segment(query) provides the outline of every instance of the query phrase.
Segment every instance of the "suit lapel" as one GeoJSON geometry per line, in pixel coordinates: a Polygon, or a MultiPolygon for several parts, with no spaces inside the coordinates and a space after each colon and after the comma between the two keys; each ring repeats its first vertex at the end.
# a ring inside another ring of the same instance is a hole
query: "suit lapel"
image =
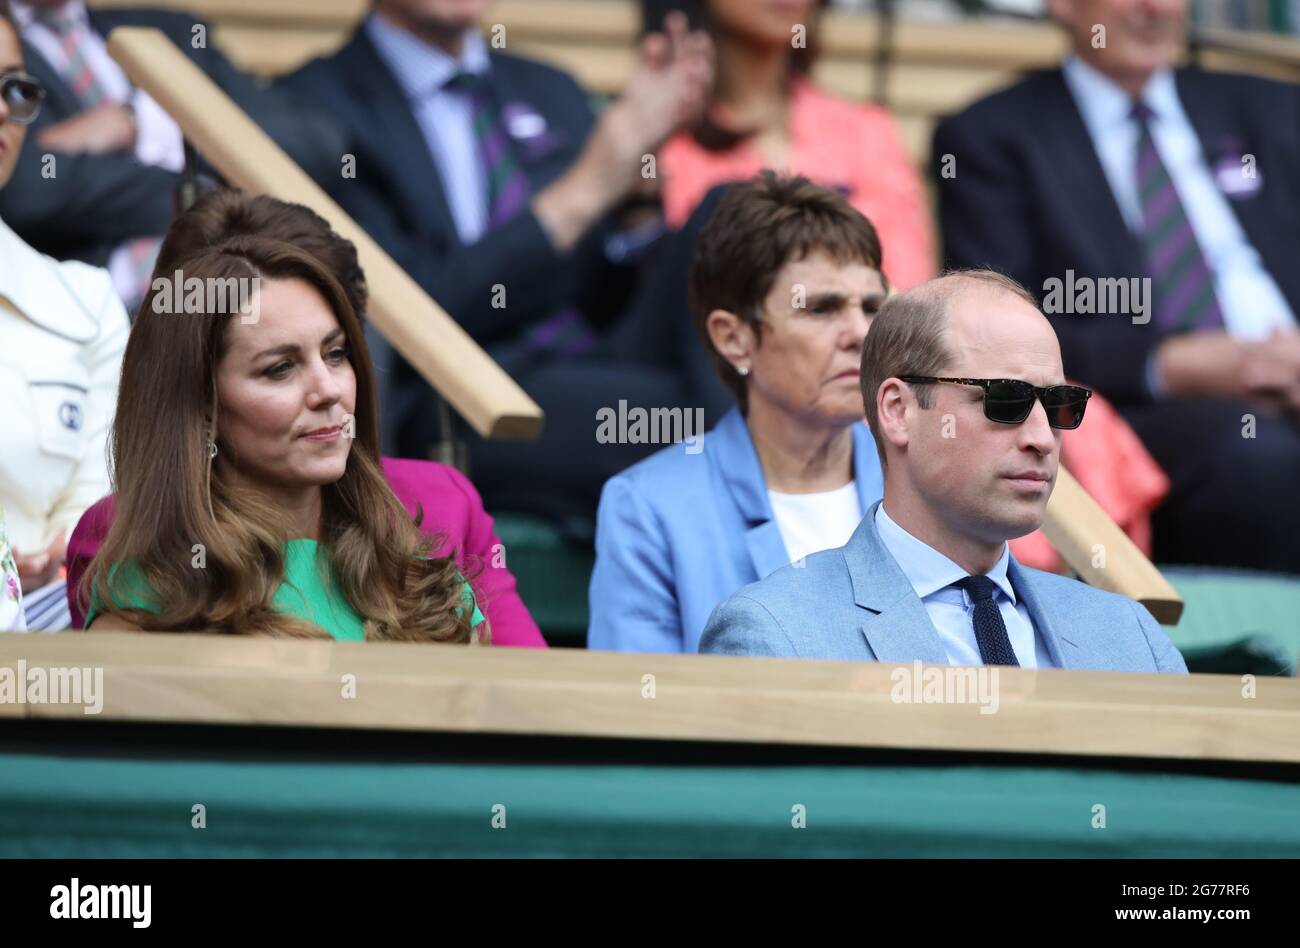
{"type": "Polygon", "coordinates": [[[80,113],[82,109],[80,102],[70,86],[56,68],[36,47],[25,42],[21,45],[27,72],[38,78],[46,90],[47,95],[38,124],[42,125],[51,123],[80,113]]]}
{"type": "Polygon", "coordinates": [[[1035,629],[1036,635],[1044,640],[1048,653],[1056,667],[1065,669],[1081,667],[1080,657],[1082,652],[1079,631],[1073,628],[1067,612],[1051,617],[1045,607],[1045,603],[1038,595],[1031,574],[1018,564],[1015,557],[1011,556],[1008,563],[1008,577],[1017,596],[1025,605],[1035,629]]]}
{"type": "MultiPolygon", "coordinates": [[[[1175,83],[1180,103],[1195,131],[1201,148],[1202,158],[1217,187],[1216,164],[1226,157],[1239,166],[1243,155],[1258,154],[1255,142],[1250,141],[1231,105],[1222,101],[1219,86],[1198,69],[1181,69],[1175,72],[1175,83]]],[[[1270,227],[1268,202],[1260,199],[1269,182],[1261,173],[1259,190],[1249,197],[1235,199],[1224,196],[1250,241],[1265,259],[1272,273],[1279,272],[1274,261],[1269,259],[1271,250],[1276,243],[1274,231],[1270,227]]]]}
{"type": "Polygon", "coordinates": [[[897,563],[882,542],[874,524],[878,501],[870,509],[842,552],[850,575],[856,604],[865,610],[861,630],[878,661],[909,663],[918,659],[926,663],[947,664],[947,654],[923,604],[897,563]]]}
{"type": "Polygon", "coordinates": [[[754,572],[754,580],[763,578],[790,562],[771,507],[761,466],[743,417],[738,408],[732,408],[718,423],[705,441],[705,454],[712,452],[710,460],[716,466],[725,485],[746,524],[746,546],[754,572]]]}
{"type": "Polygon", "coordinates": [[[1071,229],[1078,235],[1095,235],[1092,249],[1103,259],[1108,261],[1105,272],[1115,274],[1137,272],[1141,258],[1140,249],[1128,228],[1107,179],[1086,126],[1061,71],[1057,69],[1044,75],[1039,91],[1044,104],[1034,111],[1042,122],[1038,131],[1052,167],[1060,169],[1059,180],[1071,182],[1071,186],[1059,188],[1059,193],[1069,209],[1063,219],[1071,221],[1071,229]]]}
{"type": "Polygon", "coordinates": [[[423,230],[454,239],[457,232],[437,166],[405,93],[361,28],[338,56],[338,65],[349,86],[356,90],[356,107],[364,113],[358,127],[367,129],[367,137],[374,145],[371,156],[388,167],[386,185],[399,191],[399,202],[423,230]]]}

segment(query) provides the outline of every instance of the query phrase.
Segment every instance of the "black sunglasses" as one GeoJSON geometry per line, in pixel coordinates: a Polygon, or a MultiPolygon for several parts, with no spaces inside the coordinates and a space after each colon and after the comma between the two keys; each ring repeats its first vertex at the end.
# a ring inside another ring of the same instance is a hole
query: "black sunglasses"
{"type": "Polygon", "coordinates": [[[1082,422],[1087,402],[1093,391],[1082,387],[1063,384],[1037,388],[1024,380],[955,378],[900,375],[901,380],[910,384],[946,383],[981,387],[984,393],[983,400],[984,414],[991,421],[1006,424],[1018,424],[1024,422],[1031,413],[1035,399],[1042,400],[1050,427],[1068,430],[1077,428],[1082,422]]]}
{"type": "Polygon", "coordinates": [[[13,71],[0,73],[0,96],[8,107],[10,119],[17,124],[25,125],[35,120],[39,113],[47,91],[36,78],[25,73],[13,71]]]}

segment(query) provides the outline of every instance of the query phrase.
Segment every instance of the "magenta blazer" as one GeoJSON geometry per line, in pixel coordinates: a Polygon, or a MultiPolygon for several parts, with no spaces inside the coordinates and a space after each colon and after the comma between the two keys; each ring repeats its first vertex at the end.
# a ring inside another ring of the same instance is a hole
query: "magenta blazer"
{"type": "MultiPolygon", "coordinates": [[[[391,488],[414,518],[418,509],[424,510],[423,530],[445,534],[445,543],[436,553],[443,556],[452,549],[463,570],[467,556],[471,561],[469,569],[480,609],[490,621],[492,645],[543,648],[547,645],[517,591],[515,578],[504,565],[503,547],[493,528],[493,522],[471,482],[455,468],[437,462],[384,457],[381,464],[391,488]]],[[[67,555],[68,600],[74,629],[84,626],[84,615],[75,601],[76,585],[105,538],[114,515],[114,499],[111,494],[95,503],[80,519],[69,541],[67,555]]]]}

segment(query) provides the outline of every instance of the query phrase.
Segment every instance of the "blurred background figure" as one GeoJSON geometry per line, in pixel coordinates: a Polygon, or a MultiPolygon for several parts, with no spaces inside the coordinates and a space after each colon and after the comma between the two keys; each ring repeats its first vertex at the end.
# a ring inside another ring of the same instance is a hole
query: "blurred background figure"
{"type": "Polygon", "coordinates": [[[13,552],[9,545],[5,526],[3,510],[0,510],[0,632],[26,632],[26,627],[22,599],[21,585],[13,552]]]}
{"type": "Polygon", "coordinates": [[[938,125],[932,150],[947,264],[994,267],[1044,294],[1051,281],[1150,280],[1144,317],[1133,306],[1112,315],[1076,314],[1073,305],[1052,313],[1069,377],[1094,387],[1114,402],[1171,480],[1169,498],[1154,514],[1154,555],[1159,561],[1244,566],[1300,573],[1300,507],[1293,498],[1300,467],[1300,267],[1300,99],[1297,86],[1260,78],[1177,67],[1187,36],[1187,0],[1048,0],[1049,11],[1068,33],[1073,51],[1059,68],[1037,73],[938,125]],[[949,155],[955,174],[942,173],[949,155]]]}
{"type": "Polygon", "coordinates": [[[27,67],[47,89],[46,105],[34,130],[36,142],[17,167],[15,185],[0,198],[0,215],[32,246],[59,259],[77,259],[109,268],[117,293],[131,310],[143,296],[161,238],[175,213],[174,197],[185,161],[182,133],[177,125],[147,93],[134,87],[107,51],[106,34],[120,25],[160,29],[309,173],[316,177],[337,174],[341,140],[326,114],[266,89],[239,71],[207,39],[207,25],[182,12],[147,9],[87,9],[83,0],[13,0],[13,10],[27,48],[27,67]]]}
{"type": "MultiPolygon", "coordinates": [[[[0,210],[0,409],[0,505],[6,509],[9,548],[22,589],[28,629],[66,629],[69,624],[63,568],[68,538],[82,513],[110,488],[104,448],[117,396],[118,383],[129,320],[106,272],[80,262],[61,263],[36,251],[12,230],[0,210]]],[[[43,84],[26,72],[16,25],[0,3],[0,208],[5,207],[3,196],[23,184],[11,180],[22,155],[27,126],[38,118],[44,97],[43,84]]]]}
{"type": "Polygon", "coordinates": [[[645,26],[652,29],[671,8],[685,10],[695,24],[709,32],[716,49],[716,77],[702,121],[674,136],[658,153],[665,216],[670,227],[681,227],[708,190],[719,183],[749,179],[763,167],[789,171],[838,190],[873,223],[889,253],[885,273],[893,286],[905,289],[933,275],[936,263],[932,224],[927,197],[891,113],[876,105],[846,101],[822,89],[810,76],[817,50],[820,0],[643,0],[645,26]]]}
{"type": "MultiPolygon", "coordinates": [[[[596,119],[587,96],[568,74],[502,50],[480,31],[491,0],[376,0],[369,15],[339,52],[310,63],[284,81],[289,87],[326,104],[346,126],[357,174],[334,182],[340,204],[471,334],[547,413],[545,431],[536,443],[488,442],[468,434],[471,473],[490,507],[591,519],[603,480],[653,449],[634,444],[599,445],[593,437],[596,411],[619,403],[647,407],[686,404],[680,377],[619,350],[602,331],[626,304],[644,240],[613,214],[641,188],[643,158],[701,111],[712,68],[707,36],[688,34],[681,17],[643,42],[625,93],[596,119]]],[[[442,433],[431,389],[413,370],[373,337],[384,390],[384,436],[390,453],[424,458],[442,433]]],[[[641,308],[644,319],[662,315],[641,308]]]]}
{"type": "Polygon", "coordinates": [[[730,186],[700,236],[690,280],[691,305],[699,339],[736,404],[699,443],[671,445],[610,480],[602,492],[590,593],[589,648],[643,651],[697,651],[710,612],[733,592],[810,553],[842,545],[883,489],[879,460],[866,424],[859,375],[862,342],[887,290],[879,239],[871,223],[836,193],[800,177],[782,178],[765,171],[757,180],[730,186]]]}

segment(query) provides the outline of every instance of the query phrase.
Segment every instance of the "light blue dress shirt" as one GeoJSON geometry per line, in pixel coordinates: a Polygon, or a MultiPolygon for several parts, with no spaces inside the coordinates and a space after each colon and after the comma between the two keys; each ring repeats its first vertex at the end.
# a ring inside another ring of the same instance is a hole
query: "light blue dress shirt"
{"type": "MultiPolygon", "coordinates": [[[[950,665],[983,665],[975,634],[973,622],[973,602],[966,591],[951,585],[969,575],[961,566],[906,531],[886,514],[883,502],[876,510],[875,523],[881,540],[921,600],[940,638],[950,665]]],[[[1037,634],[1027,608],[1018,598],[1008,578],[1009,547],[1004,544],[1002,555],[987,575],[998,587],[995,595],[1009,639],[1020,665],[1027,668],[1055,668],[1043,637],[1037,634]]]]}
{"type": "MultiPolygon", "coordinates": [[[[1165,69],[1151,75],[1141,97],[1154,114],[1149,123],[1154,144],[1175,186],[1212,275],[1227,332],[1242,339],[1263,339],[1276,327],[1295,327],[1296,317],[1243,230],[1215,176],[1195,130],[1181,104],[1172,71],[1165,69]]],[[[1137,124],[1130,116],[1133,100],[1120,86],[1074,55],[1063,62],[1063,76],[1083,119],[1111,189],[1130,231],[1136,234],[1141,231],[1142,217],[1136,182],[1137,124]]],[[[1270,174],[1284,169],[1269,169],[1270,174]]]]}
{"type": "Polygon", "coordinates": [[[381,13],[371,13],[364,24],[367,35],[405,93],[437,167],[460,240],[465,245],[476,243],[486,230],[488,218],[487,183],[474,130],[473,110],[467,95],[443,88],[451,77],[462,72],[483,75],[490,71],[489,53],[483,36],[474,28],[466,31],[459,60],[387,21],[381,13]]]}

